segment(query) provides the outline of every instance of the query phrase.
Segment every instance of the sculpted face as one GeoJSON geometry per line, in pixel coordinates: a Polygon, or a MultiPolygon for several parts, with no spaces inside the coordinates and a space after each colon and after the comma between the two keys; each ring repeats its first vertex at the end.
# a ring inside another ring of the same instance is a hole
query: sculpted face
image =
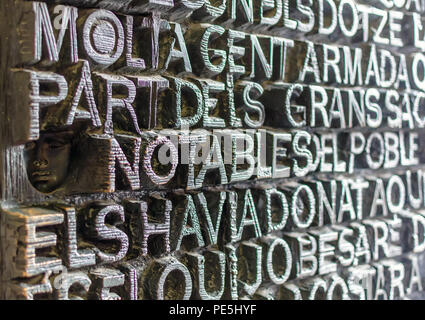
{"type": "Polygon", "coordinates": [[[30,142],[25,145],[25,153],[26,167],[29,180],[34,187],[41,192],[46,193],[52,192],[61,186],[67,177],[70,160],[71,147],[72,131],[64,131],[60,132],[54,132],[41,134],[39,140],[30,142]]]}

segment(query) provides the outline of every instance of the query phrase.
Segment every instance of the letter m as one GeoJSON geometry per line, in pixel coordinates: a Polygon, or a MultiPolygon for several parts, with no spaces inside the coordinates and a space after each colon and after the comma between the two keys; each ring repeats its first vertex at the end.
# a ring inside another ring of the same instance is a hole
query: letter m
{"type": "Polygon", "coordinates": [[[34,19],[34,51],[33,62],[35,63],[40,62],[43,57],[43,48],[47,51],[46,56],[50,62],[55,62],[59,61],[59,56],[65,36],[67,30],[69,29],[70,51],[70,55],[71,63],[76,63],[78,60],[78,48],[77,41],[76,20],[78,16],[78,12],[77,8],[65,6],[63,6],[62,21],[57,39],[56,38],[53,29],[48,8],[46,3],[37,2],[33,2],[32,5],[35,16],[34,19]],[[42,46],[44,41],[45,47],[42,46]]]}

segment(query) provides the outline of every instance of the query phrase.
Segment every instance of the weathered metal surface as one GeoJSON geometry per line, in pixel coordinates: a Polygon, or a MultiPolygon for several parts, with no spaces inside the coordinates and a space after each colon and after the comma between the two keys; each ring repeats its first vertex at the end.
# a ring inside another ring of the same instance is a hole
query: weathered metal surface
{"type": "Polygon", "coordinates": [[[424,1],[284,0],[136,0],[0,1],[0,110],[1,114],[0,185],[0,299],[207,299],[424,299],[425,253],[425,132],[425,72],[424,1]]]}

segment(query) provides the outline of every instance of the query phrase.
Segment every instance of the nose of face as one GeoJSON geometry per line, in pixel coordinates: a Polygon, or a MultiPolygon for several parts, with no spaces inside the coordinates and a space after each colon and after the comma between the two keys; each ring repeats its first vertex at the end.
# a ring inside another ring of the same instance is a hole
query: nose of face
{"type": "Polygon", "coordinates": [[[38,168],[42,168],[47,166],[48,164],[47,149],[45,145],[46,144],[42,142],[37,144],[36,149],[35,159],[33,162],[34,166],[38,168]]]}

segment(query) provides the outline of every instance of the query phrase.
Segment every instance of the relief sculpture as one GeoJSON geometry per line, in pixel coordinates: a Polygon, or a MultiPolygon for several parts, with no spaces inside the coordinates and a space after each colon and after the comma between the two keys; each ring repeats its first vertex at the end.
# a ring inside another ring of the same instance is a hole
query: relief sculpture
{"type": "Polygon", "coordinates": [[[0,299],[71,300],[380,300],[425,299],[425,0],[318,0],[306,1],[284,0],[86,0],[0,0],[0,299]]]}

